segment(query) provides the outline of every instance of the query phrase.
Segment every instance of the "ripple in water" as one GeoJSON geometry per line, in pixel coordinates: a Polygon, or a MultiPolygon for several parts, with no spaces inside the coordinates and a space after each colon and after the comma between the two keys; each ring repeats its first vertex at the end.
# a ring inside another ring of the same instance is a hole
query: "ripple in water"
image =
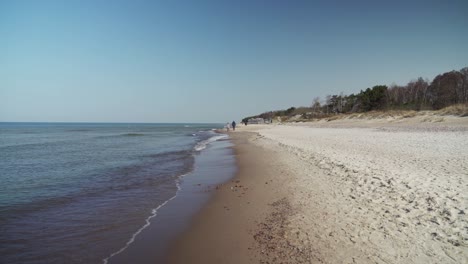
{"type": "Polygon", "coordinates": [[[0,263],[35,263],[39,260],[45,263],[100,263],[114,251],[130,241],[136,230],[141,230],[157,213],[157,209],[177,193],[179,177],[191,171],[194,163],[194,147],[216,135],[210,130],[217,125],[201,125],[145,124],[10,124],[1,123],[0,128],[0,168],[0,179],[3,183],[0,189],[0,225],[2,229],[0,236],[0,263]]]}

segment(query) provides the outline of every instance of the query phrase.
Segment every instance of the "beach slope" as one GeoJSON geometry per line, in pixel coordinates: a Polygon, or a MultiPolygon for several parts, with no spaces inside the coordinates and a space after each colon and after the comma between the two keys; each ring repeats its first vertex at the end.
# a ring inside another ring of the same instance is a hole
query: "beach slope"
{"type": "Polygon", "coordinates": [[[209,205],[197,216],[191,229],[176,243],[170,256],[170,263],[468,263],[468,123],[465,117],[451,123],[402,123],[368,122],[364,125],[349,125],[352,123],[315,123],[295,125],[269,125],[243,127],[231,134],[235,145],[239,168],[236,178],[220,187],[209,205]]]}

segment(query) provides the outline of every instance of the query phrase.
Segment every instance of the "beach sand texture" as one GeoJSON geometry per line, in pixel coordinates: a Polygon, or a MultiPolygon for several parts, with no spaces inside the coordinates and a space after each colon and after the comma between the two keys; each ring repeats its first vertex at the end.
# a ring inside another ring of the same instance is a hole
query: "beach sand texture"
{"type": "MultiPolygon", "coordinates": [[[[186,259],[196,260],[201,255],[205,256],[201,263],[468,263],[468,123],[466,118],[457,118],[448,122],[426,123],[405,121],[397,124],[367,121],[351,128],[349,121],[307,123],[296,125],[262,125],[241,127],[232,135],[240,158],[250,153],[248,160],[239,159],[240,173],[233,181],[222,186],[211,203],[197,218],[198,223],[179,242],[176,252],[185,252],[197,242],[190,243],[189,238],[219,236],[219,241],[205,240],[202,247],[210,247],[217,257],[196,247],[198,254],[185,254],[186,259]],[[240,196],[235,190],[236,180],[248,187],[240,196]],[[227,203],[231,204],[230,211],[218,207],[227,203]],[[215,222],[222,226],[218,230],[211,228],[215,222]],[[234,235],[217,233],[226,229],[234,235]],[[219,215],[226,215],[229,221],[222,220],[219,215]],[[237,133],[242,131],[250,131],[255,133],[237,133]]],[[[183,263],[183,257],[173,259],[173,263],[183,263]]]]}

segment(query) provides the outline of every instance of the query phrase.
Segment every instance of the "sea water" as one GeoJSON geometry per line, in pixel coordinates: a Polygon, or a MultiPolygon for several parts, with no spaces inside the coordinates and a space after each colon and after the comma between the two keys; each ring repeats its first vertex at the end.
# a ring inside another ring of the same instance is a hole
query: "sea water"
{"type": "Polygon", "coordinates": [[[108,124],[86,123],[0,123],[0,263],[101,263],[127,245],[143,229],[156,214],[157,210],[174,197],[180,188],[181,177],[193,171],[196,156],[212,142],[227,137],[212,131],[222,125],[212,124],[108,124]]]}

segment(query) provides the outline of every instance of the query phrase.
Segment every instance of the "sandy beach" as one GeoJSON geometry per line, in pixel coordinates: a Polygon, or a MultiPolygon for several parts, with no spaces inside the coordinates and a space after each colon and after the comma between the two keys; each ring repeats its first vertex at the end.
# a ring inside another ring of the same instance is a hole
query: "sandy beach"
{"type": "Polygon", "coordinates": [[[416,117],[402,120],[344,120],[284,125],[255,125],[243,126],[230,134],[234,144],[239,170],[235,178],[219,187],[212,200],[195,218],[192,227],[173,244],[168,263],[468,263],[468,145],[468,118],[446,117],[433,121],[416,117]]]}

